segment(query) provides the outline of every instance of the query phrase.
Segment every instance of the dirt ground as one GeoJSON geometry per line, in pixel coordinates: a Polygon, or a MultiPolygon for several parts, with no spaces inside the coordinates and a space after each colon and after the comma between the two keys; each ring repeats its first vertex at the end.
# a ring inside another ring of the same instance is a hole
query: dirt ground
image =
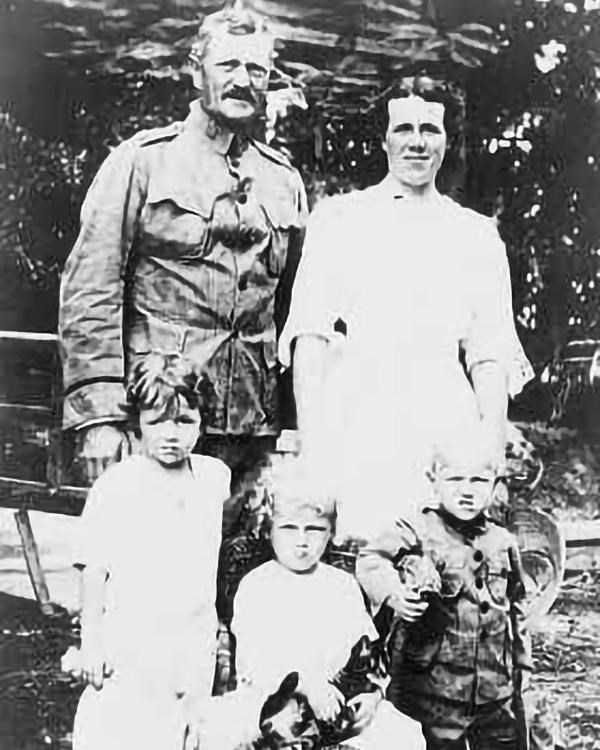
{"type": "MultiPolygon", "coordinates": [[[[60,656],[78,638],[73,620],[64,609],[52,618],[43,618],[33,601],[2,592],[2,582],[0,578],[0,750],[69,749],[72,720],[80,688],[72,678],[60,671],[60,656]]],[[[562,737],[561,744],[566,750],[597,750],[600,746],[600,571],[593,567],[584,572],[570,572],[550,613],[537,623],[534,638],[535,671],[532,690],[537,702],[538,722],[543,731],[562,737]]],[[[534,500],[536,504],[553,512],[560,517],[589,519],[600,516],[599,490],[600,470],[595,457],[600,451],[581,444],[573,433],[545,431],[531,435],[546,461],[546,474],[534,500]]]]}

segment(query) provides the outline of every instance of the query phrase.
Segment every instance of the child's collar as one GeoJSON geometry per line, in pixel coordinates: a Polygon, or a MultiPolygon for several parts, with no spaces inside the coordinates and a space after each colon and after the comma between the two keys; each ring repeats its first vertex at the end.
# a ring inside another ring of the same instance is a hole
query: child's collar
{"type": "Polygon", "coordinates": [[[469,541],[471,541],[482,535],[487,531],[490,519],[486,512],[482,511],[478,516],[470,520],[465,521],[457,518],[444,509],[441,505],[437,507],[426,509],[437,514],[446,525],[469,541]]]}

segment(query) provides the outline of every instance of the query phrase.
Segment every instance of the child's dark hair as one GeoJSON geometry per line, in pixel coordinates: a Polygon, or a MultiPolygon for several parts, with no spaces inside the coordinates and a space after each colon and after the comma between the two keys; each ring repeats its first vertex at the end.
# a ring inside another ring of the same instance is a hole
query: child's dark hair
{"type": "Polygon", "coordinates": [[[206,398],[202,386],[203,382],[189,361],[176,354],[151,353],[136,363],[129,378],[127,389],[127,409],[132,416],[137,416],[141,410],[151,408],[160,410],[163,416],[171,417],[178,415],[182,397],[190,409],[198,410],[203,419],[206,412],[206,398]]]}

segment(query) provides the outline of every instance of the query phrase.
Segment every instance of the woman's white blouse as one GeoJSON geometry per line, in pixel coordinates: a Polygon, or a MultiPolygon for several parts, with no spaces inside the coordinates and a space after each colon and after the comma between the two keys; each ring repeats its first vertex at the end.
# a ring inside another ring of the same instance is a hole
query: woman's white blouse
{"type": "Polygon", "coordinates": [[[506,371],[509,393],[514,397],[534,374],[514,330],[509,263],[494,221],[437,194],[427,201],[395,196],[394,181],[389,177],[375,187],[322,201],[310,217],[304,249],[293,292],[290,313],[278,347],[281,361],[288,365],[294,340],[302,334],[315,334],[334,342],[323,411],[324,433],[339,459],[336,479],[346,500],[352,495],[359,509],[381,494],[389,498],[391,486],[407,496],[419,491],[408,486],[423,477],[434,444],[480,420],[468,373],[477,362],[495,361],[506,371]],[[334,332],[339,319],[347,325],[345,338],[334,332]]]}

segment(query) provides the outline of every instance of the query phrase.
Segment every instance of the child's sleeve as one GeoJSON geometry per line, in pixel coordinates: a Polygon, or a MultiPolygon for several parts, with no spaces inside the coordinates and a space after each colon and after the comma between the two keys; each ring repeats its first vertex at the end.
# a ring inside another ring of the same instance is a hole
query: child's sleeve
{"type": "Polygon", "coordinates": [[[118,512],[119,498],[114,496],[114,489],[111,482],[107,482],[103,475],[90,488],[82,514],[78,520],[78,529],[76,535],[73,563],[75,567],[103,569],[109,572],[111,567],[111,557],[110,552],[113,547],[115,534],[118,527],[118,512]]]}
{"type": "Polygon", "coordinates": [[[525,598],[525,590],[523,573],[520,556],[517,545],[514,541],[509,550],[511,569],[508,591],[511,613],[511,622],[513,633],[513,664],[516,669],[532,671],[531,639],[525,624],[525,614],[523,605],[525,598]]]}
{"type": "Polygon", "coordinates": [[[349,583],[347,599],[346,605],[347,609],[347,620],[348,636],[351,647],[364,635],[368,636],[370,640],[375,640],[379,637],[372,619],[366,607],[364,597],[356,580],[352,578],[349,583]]]}
{"type": "Polygon", "coordinates": [[[278,666],[273,663],[273,650],[270,636],[269,621],[264,617],[266,601],[260,586],[257,586],[253,576],[246,576],[241,581],[234,600],[234,614],[231,626],[236,642],[235,659],[238,682],[259,686],[268,690],[276,683],[279,676],[278,666]]]}
{"type": "Polygon", "coordinates": [[[359,551],[356,568],[356,577],[368,597],[374,616],[384,602],[393,594],[401,592],[402,586],[394,562],[404,550],[408,551],[410,544],[404,532],[396,523],[392,523],[389,527],[372,536],[359,551]]]}

